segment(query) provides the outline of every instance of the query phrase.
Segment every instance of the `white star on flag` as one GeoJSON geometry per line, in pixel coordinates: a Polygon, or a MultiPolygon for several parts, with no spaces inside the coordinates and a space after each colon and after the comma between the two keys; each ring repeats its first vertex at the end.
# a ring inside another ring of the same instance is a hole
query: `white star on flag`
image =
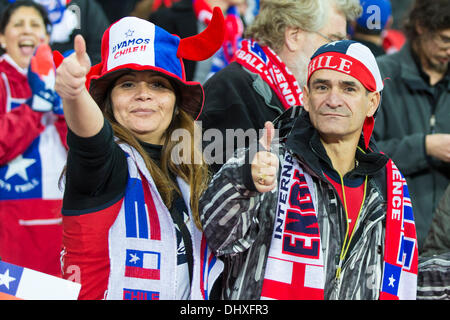
{"type": "Polygon", "coordinates": [[[388,278],[389,282],[388,286],[394,287],[394,283],[396,280],[393,275],[392,273],[391,276],[388,278]]]}
{"type": "Polygon", "coordinates": [[[131,259],[128,261],[131,263],[135,263],[135,265],[137,261],[141,259],[136,255],[138,254],[134,254],[130,253],[131,259]]]}
{"type": "Polygon", "coordinates": [[[19,175],[23,180],[28,181],[28,176],[26,170],[27,168],[36,162],[36,160],[34,159],[23,158],[23,157],[24,156],[20,155],[19,156],[15,158],[15,159],[8,163],[8,167],[7,171],[5,175],[5,180],[7,180],[13,176],[15,175],[19,175]]]}
{"type": "Polygon", "coordinates": [[[12,277],[9,276],[9,269],[7,269],[4,274],[0,274],[0,286],[3,285],[5,285],[8,290],[10,289],[9,286],[10,282],[15,281],[16,279],[12,277]]]}
{"type": "Polygon", "coordinates": [[[335,42],[328,43],[326,46],[326,47],[330,46],[334,46],[340,41],[333,41],[335,42]]]}

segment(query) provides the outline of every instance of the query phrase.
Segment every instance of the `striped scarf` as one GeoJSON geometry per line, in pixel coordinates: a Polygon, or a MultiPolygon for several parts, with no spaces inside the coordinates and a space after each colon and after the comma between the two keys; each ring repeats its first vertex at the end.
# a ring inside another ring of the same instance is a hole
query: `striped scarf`
{"type": "MultiPolygon", "coordinates": [[[[177,258],[177,243],[174,225],[173,221],[167,208],[164,204],[148,171],[141,156],[133,149],[126,145],[120,144],[128,155],[127,159],[129,171],[129,176],[124,201],[117,217],[109,232],[109,242],[110,272],[106,299],[131,299],[135,298],[157,300],[176,299],[178,286],[176,274],[177,258]]],[[[207,246],[205,238],[202,233],[194,224],[191,213],[188,207],[190,217],[188,227],[192,240],[194,262],[190,298],[194,300],[202,300],[207,299],[214,283],[222,271],[223,263],[215,257],[207,246]]],[[[183,200],[189,204],[189,187],[182,179],[176,178],[183,196],[183,200]]]]}
{"type": "MultiPolygon", "coordinates": [[[[315,198],[312,178],[299,167],[299,163],[287,152],[281,171],[284,177],[289,177],[287,185],[280,187],[277,220],[275,224],[271,242],[261,296],[262,299],[279,299],[286,300],[297,299],[320,300],[324,299],[324,260],[316,211],[313,202],[315,198]],[[292,193],[299,196],[290,196],[292,193]]],[[[416,288],[418,256],[416,234],[411,204],[406,181],[391,160],[387,163],[387,181],[388,205],[386,217],[386,234],[384,253],[383,275],[380,296],[381,300],[394,299],[415,299],[416,288]]]]}
{"type": "Polygon", "coordinates": [[[236,61],[244,67],[252,72],[259,74],[263,80],[267,83],[276,94],[286,110],[289,108],[296,105],[303,105],[303,94],[299,84],[293,75],[284,63],[273,50],[266,46],[261,46],[253,40],[243,40],[240,48],[236,53],[236,61]]]}

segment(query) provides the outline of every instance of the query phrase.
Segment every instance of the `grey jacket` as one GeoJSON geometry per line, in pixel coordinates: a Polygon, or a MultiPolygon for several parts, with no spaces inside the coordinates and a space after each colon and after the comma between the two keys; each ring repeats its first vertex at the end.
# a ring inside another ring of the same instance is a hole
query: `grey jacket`
{"type": "MultiPolygon", "coordinates": [[[[345,236],[345,211],[336,191],[322,173],[322,166],[332,167],[317,133],[310,123],[308,114],[304,111],[293,123],[286,119],[281,118],[280,137],[285,130],[290,131],[287,137],[272,145],[272,149],[279,150],[280,165],[286,152],[296,157],[303,168],[312,177],[315,197],[313,201],[318,216],[325,268],[325,299],[378,299],[381,285],[383,257],[386,204],[386,195],[385,166],[389,158],[377,152],[357,152],[358,166],[344,177],[354,178],[368,176],[367,194],[351,245],[346,259],[343,265],[340,282],[335,280],[337,262],[345,236]],[[288,121],[287,126],[283,125],[283,121],[288,121]]],[[[281,177],[279,176],[277,188],[271,192],[261,194],[255,190],[250,174],[247,150],[239,149],[235,157],[229,160],[213,178],[208,189],[200,201],[200,209],[204,232],[209,244],[216,254],[222,257],[225,262],[223,299],[260,299],[269,248],[276,218],[281,177]]],[[[295,110],[290,114],[295,118],[295,110]]]]}
{"type": "Polygon", "coordinates": [[[439,201],[450,182],[450,164],[427,156],[425,150],[425,135],[432,133],[450,133],[450,123],[449,119],[450,109],[450,78],[449,73],[439,85],[432,87],[421,77],[421,72],[413,57],[410,45],[406,44],[401,51],[391,55],[386,55],[379,58],[377,60],[385,85],[382,95],[382,102],[375,122],[374,135],[377,145],[381,151],[386,153],[396,164],[407,180],[413,206],[419,247],[421,253],[435,210],[439,201]]]}

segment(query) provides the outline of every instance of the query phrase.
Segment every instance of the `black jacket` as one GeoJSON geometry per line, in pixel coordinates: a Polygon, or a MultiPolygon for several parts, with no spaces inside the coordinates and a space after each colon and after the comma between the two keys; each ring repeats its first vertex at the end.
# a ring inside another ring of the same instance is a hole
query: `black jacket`
{"type": "MultiPolygon", "coordinates": [[[[204,85],[205,97],[205,105],[199,118],[202,122],[202,127],[204,131],[208,129],[217,129],[221,132],[223,137],[226,137],[226,129],[241,129],[245,132],[249,129],[259,130],[264,128],[265,121],[272,121],[284,112],[284,108],[274,91],[264,82],[260,76],[249,71],[237,63],[233,62],[210,78],[204,85]]],[[[222,157],[224,161],[228,160],[227,154],[232,156],[238,145],[238,141],[234,138],[235,142],[223,140],[224,145],[222,157]]],[[[214,172],[218,171],[222,164],[214,164],[210,167],[214,172]]],[[[247,147],[254,141],[246,141],[243,147],[247,147]]],[[[206,140],[205,147],[209,144],[206,140]]]]}

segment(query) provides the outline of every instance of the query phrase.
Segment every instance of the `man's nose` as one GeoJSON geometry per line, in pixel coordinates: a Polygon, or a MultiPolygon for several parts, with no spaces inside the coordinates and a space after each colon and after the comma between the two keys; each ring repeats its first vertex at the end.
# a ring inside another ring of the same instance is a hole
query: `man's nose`
{"type": "Polygon", "coordinates": [[[332,88],[328,94],[326,102],[328,106],[332,108],[336,108],[342,106],[342,99],[338,89],[336,88],[332,88]]]}

